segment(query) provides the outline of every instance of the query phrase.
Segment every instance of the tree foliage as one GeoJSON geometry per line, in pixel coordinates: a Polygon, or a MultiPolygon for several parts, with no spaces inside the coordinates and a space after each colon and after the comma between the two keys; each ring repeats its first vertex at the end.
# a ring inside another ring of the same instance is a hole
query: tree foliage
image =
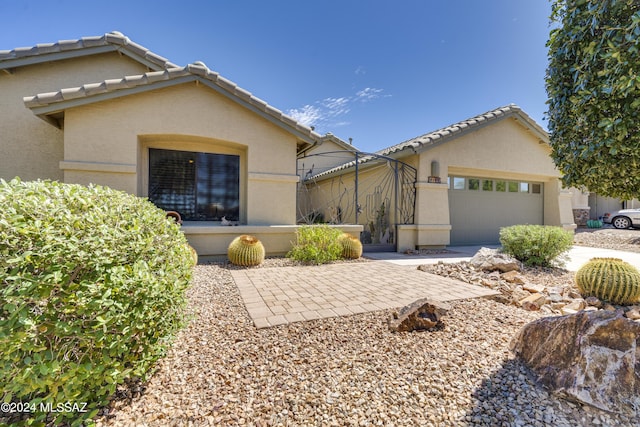
{"type": "Polygon", "coordinates": [[[549,62],[546,79],[549,109],[548,114],[552,156],[563,176],[563,185],[583,188],[607,196],[629,199],[640,196],[640,174],[637,169],[640,164],[640,2],[636,0],[554,0],[551,19],[553,28],[547,45],[549,49],[549,62]]]}

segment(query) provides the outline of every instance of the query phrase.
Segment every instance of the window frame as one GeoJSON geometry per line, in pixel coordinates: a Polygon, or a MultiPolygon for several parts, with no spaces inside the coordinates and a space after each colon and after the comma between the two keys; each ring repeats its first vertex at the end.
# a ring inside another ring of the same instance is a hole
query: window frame
{"type": "MultiPolygon", "coordinates": [[[[190,152],[239,156],[239,205],[238,224],[247,224],[247,187],[248,183],[247,164],[247,151],[246,146],[202,138],[191,137],[179,138],[172,136],[156,136],[139,136],[138,169],[138,193],[143,197],[149,197],[149,148],[157,149],[190,152]]],[[[219,224],[221,221],[201,220],[185,221],[185,223],[199,224],[206,223],[219,224]]]]}

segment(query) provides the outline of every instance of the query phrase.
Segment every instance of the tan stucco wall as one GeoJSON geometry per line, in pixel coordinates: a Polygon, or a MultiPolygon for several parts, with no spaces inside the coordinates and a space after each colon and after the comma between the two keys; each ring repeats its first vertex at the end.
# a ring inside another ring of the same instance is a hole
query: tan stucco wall
{"type": "MultiPolygon", "coordinates": [[[[248,234],[255,236],[262,242],[267,255],[274,256],[282,256],[289,252],[296,241],[296,233],[299,227],[295,225],[284,225],[258,226],[254,225],[229,227],[208,225],[200,223],[192,223],[187,225],[183,225],[182,229],[189,242],[195,249],[199,256],[199,260],[206,262],[211,257],[226,257],[228,247],[231,241],[239,235],[248,234]]],[[[356,225],[339,225],[333,227],[350,234],[359,237],[363,227],[356,225]]]]}
{"type": "Polygon", "coordinates": [[[83,184],[98,183],[143,196],[147,195],[146,149],[151,146],[163,148],[241,155],[241,222],[251,224],[294,224],[296,204],[296,138],[263,118],[201,84],[188,83],[172,87],[70,109],[65,113],[64,160],[61,166],[65,168],[64,180],[83,184]]]}
{"type": "Polygon", "coordinates": [[[24,104],[23,97],[99,81],[118,76],[137,74],[147,71],[142,65],[125,56],[114,53],[109,53],[88,57],[72,59],[21,67],[12,70],[12,75],[0,70],[0,177],[8,180],[19,175],[22,180],[47,179],[63,180],[63,173],[58,166],[63,157],[63,132],[35,116],[24,104]]]}
{"type": "Polygon", "coordinates": [[[344,164],[355,159],[353,152],[348,150],[334,142],[330,141],[323,141],[321,144],[306,151],[304,157],[298,158],[298,167],[300,176],[304,177],[307,173],[311,171],[311,175],[319,174],[337,166],[344,164]]]}
{"type": "Polygon", "coordinates": [[[441,176],[446,179],[446,173],[455,173],[471,176],[482,176],[498,178],[511,177],[526,180],[543,181],[551,177],[559,177],[560,175],[549,156],[550,152],[548,145],[541,143],[533,133],[525,128],[512,118],[507,118],[486,126],[423,152],[420,158],[420,181],[426,181],[430,170],[431,160],[437,160],[440,164],[441,176]]]}

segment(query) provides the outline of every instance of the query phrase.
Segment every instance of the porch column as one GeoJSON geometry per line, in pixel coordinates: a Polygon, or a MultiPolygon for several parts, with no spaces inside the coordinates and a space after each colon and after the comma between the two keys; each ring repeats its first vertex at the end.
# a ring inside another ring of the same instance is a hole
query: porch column
{"type": "Polygon", "coordinates": [[[449,212],[448,187],[446,183],[431,183],[419,180],[416,184],[416,198],[415,221],[417,235],[416,242],[417,248],[441,248],[450,244],[450,232],[451,228],[449,212]]]}

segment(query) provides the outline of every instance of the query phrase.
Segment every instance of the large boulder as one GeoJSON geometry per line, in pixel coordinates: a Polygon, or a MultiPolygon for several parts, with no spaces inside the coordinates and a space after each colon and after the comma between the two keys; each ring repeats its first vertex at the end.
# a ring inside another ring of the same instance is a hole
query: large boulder
{"type": "Polygon", "coordinates": [[[448,304],[438,301],[425,298],[418,300],[407,306],[403,307],[399,313],[394,313],[388,324],[391,331],[396,332],[404,332],[418,330],[427,330],[442,326],[442,318],[451,308],[448,304]]]}
{"type": "Polygon", "coordinates": [[[496,249],[485,248],[483,247],[470,259],[469,263],[477,270],[490,271],[499,271],[503,273],[511,271],[521,271],[521,263],[515,258],[496,249]]]}
{"type": "Polygon", "coordinates": [[[543,318],[525,325],[511,343],[511,350],[528,365],[537,376],[538,380],[554,392],[573,400],[585,403],[607,411],[634,414],[635,408],[640,408],[640,324],[625,317],[623,310],[611,311],[600,310],[578,313],[564,316],[543,318]]]}

